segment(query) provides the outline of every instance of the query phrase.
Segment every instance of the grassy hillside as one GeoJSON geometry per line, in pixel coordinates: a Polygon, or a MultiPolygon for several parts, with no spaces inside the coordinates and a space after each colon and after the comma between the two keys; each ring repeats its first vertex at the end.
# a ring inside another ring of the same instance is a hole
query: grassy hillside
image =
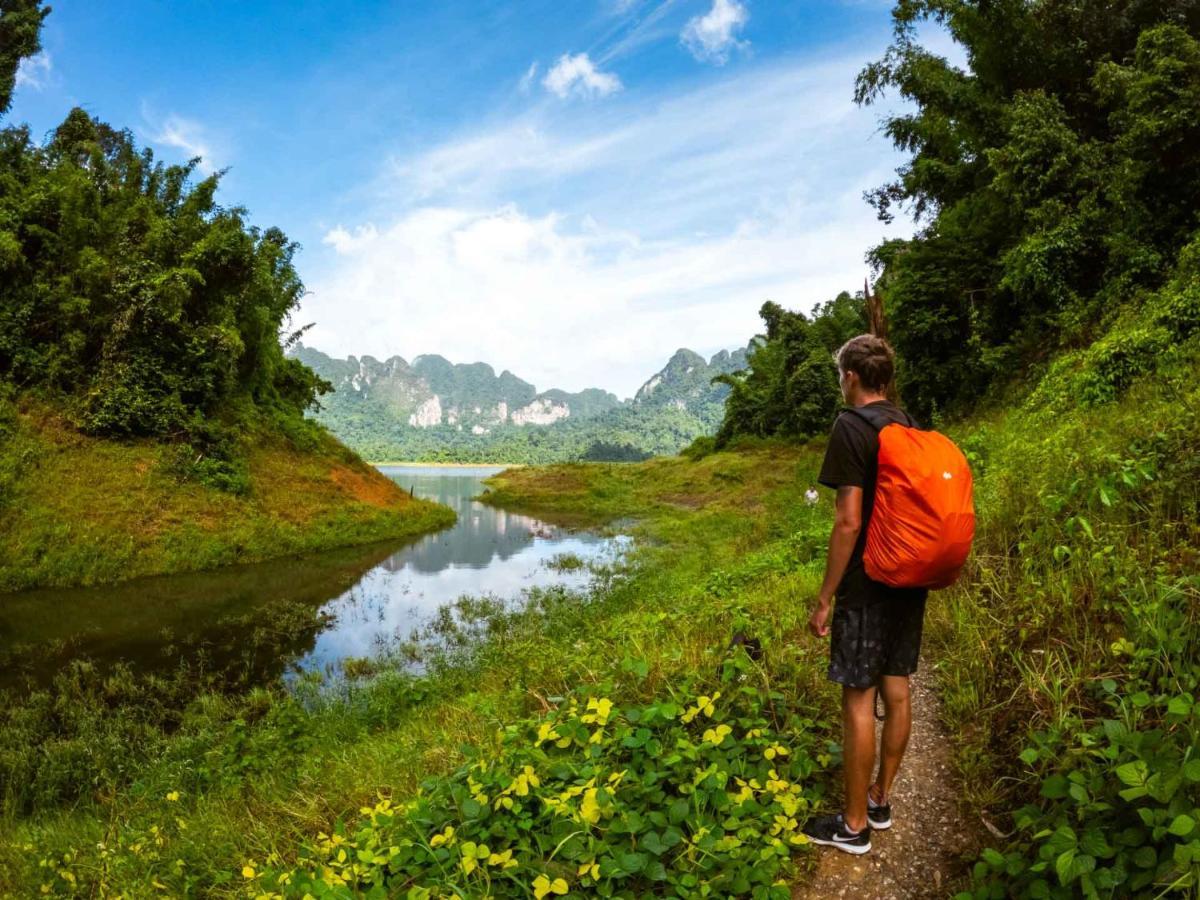
{"type": "Polygon", "coordinates": [[[47,585],[92,584],[144,575],[194,570],[300,552],[411,535],[452,523],[452,510],[414,499],[319,429],[300,422],[291,437],[265,423],[242,434],[234,486],[207,484],[193,449],[146,439],[121,441],[80,434],[45,402],[0,403],[0,591],[47,585]]]}

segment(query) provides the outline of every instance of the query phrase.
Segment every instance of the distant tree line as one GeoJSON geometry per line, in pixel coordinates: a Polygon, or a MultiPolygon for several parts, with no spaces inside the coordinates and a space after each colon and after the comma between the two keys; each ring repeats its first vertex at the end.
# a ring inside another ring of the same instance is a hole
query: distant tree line
{"type": "Polygon", "coordinates": [[[334,416],[322,413],[325,424],[350,446],[369,460],[544,464],[568,461],[637,461],[655,455],[673,455],[698,437],[711,434],[716,429],[721,407],[700,414],[670,406],[645,408],[619,408],[585,419],[568,418],[549,425],[497,426],[483,436],[448,425],[420,428],[396,425],[388,432],[380,427],[378,417],[365,410],[361,416],[342,412],[334,416]]]}

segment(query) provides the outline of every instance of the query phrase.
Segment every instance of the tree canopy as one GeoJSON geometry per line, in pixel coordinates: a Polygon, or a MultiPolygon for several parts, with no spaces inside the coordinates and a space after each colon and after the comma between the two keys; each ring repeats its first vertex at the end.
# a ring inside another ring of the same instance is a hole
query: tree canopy
{"type": "Polygon", "coordinates": [[[1200,5],[1186,0],[1005,0],[903,0],[893,7],[894,39],[883,57],[860,72],[855,99],[869,105],[887,91],[897,91],[911,106],[884,119],[885,132],[909,157],[894,179],[867,196],[885,221],[902,209],[914,215],[921,228],[912,240],[886,241],[873,250],[898,352],[905,364],[899,388],[906,401],[922,413],[966,403],[1030,364],[1042,362],[1058,349],[1090,343],[1130,302],[1137,302],[1169,279],[1180,250],[1196,233],[1200,170],[1200,5]],[[967,67],[957,67],[918,43],[917,26],[928,20],[942,24],[966,53],[967,67]]]}
{"type": "Polygon", "coordinates": [[[713,379],[731,386],[716,444],[722,447],[741,434],[762,437],[803,437],[827,431],[839,403],[839,393],[832,353],[850,338],[867,330],[864,301],[844,292],[815,311],[812,317],[785,309],[768,300],[759,311],[767,329],[750,350],[747,370],[713,379]]]}
{"type": "MultiPolygon", "coordinates": [[[[213,423],[255,408],[299,415],[326,385],[298,361],[284,357],[279,333],[304,292],[291,260],[296,248],[279,229],[250,227],[243,209],[222,207],[215,199],[220,175],[196,178],[198,159],[182,166],[158,163],[149,149],[139,149],[129,131],[112,128],[75,108],[43,144],[34,143],[24,126],[0,130],[0,376],[23,390],[36,389],[63,399],[79,427],[99,434],[195,437],[212,433],[213,423]]],[[[20,58],[38,50],[37,31],[47,10],[38,2],[0,1],[0,108],[7,108],[20,58]]]]}

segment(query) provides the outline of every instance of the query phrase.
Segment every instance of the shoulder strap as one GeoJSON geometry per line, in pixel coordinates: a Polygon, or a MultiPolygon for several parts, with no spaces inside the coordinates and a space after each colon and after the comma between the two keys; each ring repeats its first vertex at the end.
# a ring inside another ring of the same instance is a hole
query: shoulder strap
{"type": "MultiPolygon", "coordinates": [[[[869,424],[878,434],[886,425],[895,423],[894,419],[890,418],[883,410],[868,406],[862,407],[845,407],[842,411],[853,414],[869,424]]],[[[910,427],[917,427],[915,422],[906,411],[901,410],[910,427]]]]}

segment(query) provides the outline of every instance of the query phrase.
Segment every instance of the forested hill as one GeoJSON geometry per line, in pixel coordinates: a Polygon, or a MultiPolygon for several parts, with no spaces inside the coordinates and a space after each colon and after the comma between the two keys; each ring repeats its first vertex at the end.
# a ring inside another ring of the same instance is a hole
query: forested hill
{"type": "Polygon", "coordinates": [[[688,349],[679,349],[662,369],[647,379],[632,398],[623,400],[597,387],[573,393],[555,389],[538,392],[534,385],[505,370],[498,375],[488,363],[453,364],[439,355],[420,355],[410,363],[396,355],[383,362],[369,356],[334,359],[316,349],[299,343],[291,354],[333,385],[333,390],[322,397],[315,417],[356,450],[374,460],[546,462],[574,459],[636,460],[651,454],[674,453],[699,436],[713,433],[722,417],[729,386],[715,381],[746,366],[747,350],[721,351],[708,360],[688,349]]]}

